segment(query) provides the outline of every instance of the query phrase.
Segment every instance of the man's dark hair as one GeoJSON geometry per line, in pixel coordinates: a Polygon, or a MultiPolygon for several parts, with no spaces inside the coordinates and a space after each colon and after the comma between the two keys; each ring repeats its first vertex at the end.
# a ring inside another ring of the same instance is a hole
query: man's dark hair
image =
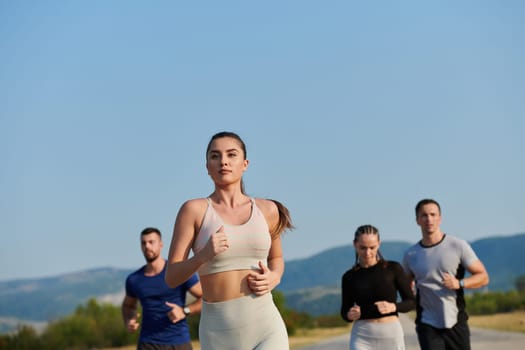
{"type": "Polygon", "coordinates": [[[158,237],[162,237],[161,234],[161,233],[157,228],[151,227],[146,227],[141,233],[141,237],[148,234],[152,233],[156,233],[160,236],[158,237]]]}
{"type": "Polygon", "coordinates": [[[415,213],[417,218],[420,209],[421,209],[422,206],[429,204],[435,204],[438,208],[440,215],[441,213],[441,209],[439,204],[436,200],[432,199],[421,199],[417,204],[415,208],[415,213]]]}

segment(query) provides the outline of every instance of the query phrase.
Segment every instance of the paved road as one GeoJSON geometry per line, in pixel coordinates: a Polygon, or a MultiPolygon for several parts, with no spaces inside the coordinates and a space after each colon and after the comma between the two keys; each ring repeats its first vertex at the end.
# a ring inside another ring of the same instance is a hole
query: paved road
{"type": "MultiPolygon", "coordinates": [[[[471,328],[471,338],[472,350],[521,350],[525,349],[525,334],[521,333],[504,332],[475,328],[471,328]]],[[[349,346],[349,334],[345,334],[322,342],[315,345],[307,346],[300,349],[302,350],[348,350],[349,346]]],[[[409,319],[406,315],[401,314],[401,320],[405,335],[405,340],[406,350],[418,350],[419,348],[414,328],[413,320],[409,319]]]]}

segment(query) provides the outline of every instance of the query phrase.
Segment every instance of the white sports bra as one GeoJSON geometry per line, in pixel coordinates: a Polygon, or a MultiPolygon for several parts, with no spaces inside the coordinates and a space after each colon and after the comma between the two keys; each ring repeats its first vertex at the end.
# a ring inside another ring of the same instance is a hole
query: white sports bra
{"type": "Polygon", "coordinates": [[[195,240],[192,248],[195,253],[203,249],[212,234],[217,231],[223,225],[229,244],[229,248],[201,266],[198,271],[201,276],[225,271],[255,269],[259,269],[258,262],[261,261],[266,265],[269,251],[271,244],[271,238],[265,217],[256,205],[254,199],[250,198],[252,205],[251,215],[249,219],[246,223],[239,225],[233,225],[225,223],[224,221],[213,208],[210,198],[207,198],[208,206],[199,232],[195,240]]]}

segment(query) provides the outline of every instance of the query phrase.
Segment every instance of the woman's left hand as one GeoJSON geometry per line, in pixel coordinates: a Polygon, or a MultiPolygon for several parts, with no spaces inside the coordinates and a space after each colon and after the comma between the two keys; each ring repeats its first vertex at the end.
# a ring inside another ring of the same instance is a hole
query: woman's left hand
{"type": "Polygon", "coordinates": [[[255,295],[263,295],[271,291],[275,287],[276,283],[273,282],[274,278],[272,271],[259,260],[259,264],[260,272],[258,273],[254,271],[250,273],[247,278],[249,287],[255,295]]]}
{"type": "Polygon", "coordinates": [[[375,302],[375,304],[378,310],[381,314],[386,314],[391,313],[396,311],[396,304],[390,302],[384,301],[377,301],[379,302],[375,302]]]}

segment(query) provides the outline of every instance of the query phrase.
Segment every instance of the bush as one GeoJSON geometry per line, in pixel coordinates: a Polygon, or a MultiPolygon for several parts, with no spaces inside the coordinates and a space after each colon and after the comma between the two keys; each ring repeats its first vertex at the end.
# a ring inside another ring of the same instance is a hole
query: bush
{"type": "Polygon", "coordinates": [[[2,336],[0,338],[0,349],[13,350],[25,350],[42,349],[42,343],[36,331],[32,327],[28,326],[21,326],[15,334],[2,336]]]}
{"type": "Polygon", "coordinates": [[[41,337],[43,345],[43,349],[86,349],[108,347],[115,347],[127,345],[136,343],[137,335],[129,333],[123,326],[119,308],[109,304],[99,305],[94,299],[90,299],[86,305],[77,307],[73,315],[51,323],[44,332],[41,337]]]}
{"type": "Polygon", "coordinates": [[[342,319],[340,315],[338,314],[334,314],[336,315],[330,315],[318,316],[316,319],[316,324],[318,327],[325,328],[343,327],[348,325],[348,323],[342,319]]]}
{"type": "Polygon", "coordinates": [[[506,312],[525,309],[525,292],[511,291],[506,292],[475,293],[471,295],[467,295],[466,298],[467,309],[470,314],[477,315],[483,315],[506,312]]]}

